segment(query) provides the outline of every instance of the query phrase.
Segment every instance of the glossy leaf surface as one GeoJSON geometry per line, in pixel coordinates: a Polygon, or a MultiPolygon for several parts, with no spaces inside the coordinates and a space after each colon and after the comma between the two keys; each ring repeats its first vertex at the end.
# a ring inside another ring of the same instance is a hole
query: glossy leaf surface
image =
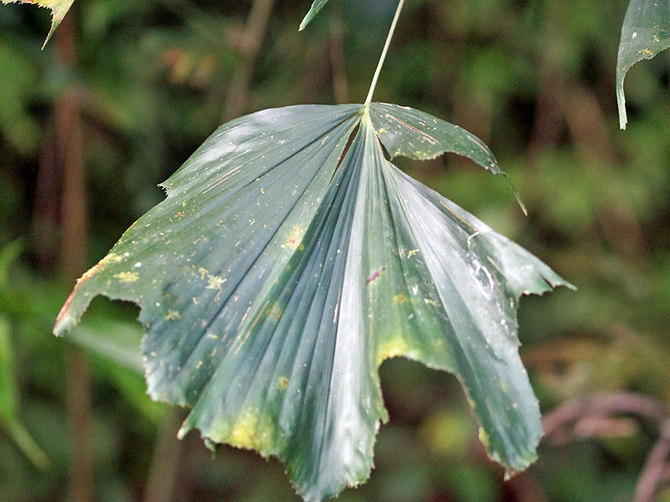
{"type": "Polygon", "coordinates": [[[620,125],[621,129],[625,129],[627,122],[627,116],[625,106],[624,81],[627,71],[636,63],[644,59],[650,59],[660,52],[670,47],[670,2],[654,0],[631,0],[624,20],[618,54],[616,83],[620,125]]]}
{"type": "Polygon", "coordinates": [[[52,16],[52,22],[51,27],[44,43],[45,45],[53,34],[73,4],[74,0],[2,0],[2,2],[6,4],[11,3],[21,3],[34,4],[51,10],[52,16]]]}
{"type": "Polygon", "coordinates": [[[96,294],[136,302],[147,333],[143,343],[144,364],[151,397],[191,408],[179,435],[197,427],[207,439],[280,457],[297,491],[307,500],[320,500],[367,479],[372,466],[374,438],[380,423],[386,420],[377,367],[388,357],[404,356],[458,376],[481,426],[481,436],[490,455],[513,473],[532,463],[541,433],[539,409],[518,354],[516,311],[520,295],[547,291],[565,282],[539,260],[451,202],[402,173],[384,155],[428,159],[449,151],[468,157],[493,172],[501,172],[490,150],[469,132],[417,110],[375,102],[370,105],[305,105],[263,111],[223,124],[165,184],[168,198],[137,221],[106,256],[80,279],[60,314],[54,333],[62,334],[75,324],[96,294]]]}

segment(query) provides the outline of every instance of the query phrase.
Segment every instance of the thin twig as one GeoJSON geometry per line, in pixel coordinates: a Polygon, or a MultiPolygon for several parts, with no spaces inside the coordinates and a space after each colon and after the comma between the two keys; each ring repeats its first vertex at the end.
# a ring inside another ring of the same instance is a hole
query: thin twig
{"type": "MultiPolygon", "coordinates": [[[[655,399],[632,393],[618,393],[595,396],[569,401],[544,417],[543,426],[547,436],[555,440],[561,431],[570,430],[573,437],[584,437],[609,432],[621,426],[621,416],[634,416],[645,421],[658,430],[660,436],[647,458],[636,487],[634,502],[651,502],[660,485],[668,481],[666,477],[670,469],[670,419],[664,405],[655,399]],[[585,422],[589,425],[588,430],[584,426],[585,422]]],[[[624,431],[629,431],[631,427],[624,427],[624,431]]]]}
{"type": "Polygon", "coordinates": [[[670,437],[661,437],[656,443],[649,454],[646,461],[636,487],[634,502],[651,502],[660,485],[664,482],[664,477],[669,467],[670,455],[670,437]]]}
{"type": "Polygon", "coordinates": [[[546,436],[551,436],[561,429],[568,427],[574,427],[575,423],[585,418],[606,418],[615,415],[636,415],[659,427],[667,415],[665,407],[656,400],[634,393],[616,393],[591,396],[586,398],[568,401],[552,412],[546,415],[543,421],[543,426],[546,436]]]}
{"type": "Polygon", "coordinates": [[[368,106],[371,102],[380,72],[384,63],[389,46],[395,30],[400,13],[404,4],[404,0],[400,0],[387,36],[386,41],[373,77],[369,91],[364,104],[368,106]]]}

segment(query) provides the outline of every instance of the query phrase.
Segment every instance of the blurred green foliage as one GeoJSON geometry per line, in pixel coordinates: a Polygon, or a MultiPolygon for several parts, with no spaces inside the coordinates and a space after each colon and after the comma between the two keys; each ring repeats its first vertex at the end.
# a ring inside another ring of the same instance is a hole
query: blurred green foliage
{"type": "MultiPolygon", "coordinates": [[[[670,58],[666,53],[632,68],[626,79],[629,130],[619,132],[614,88],[617,45],[627,1],[413,0],[407,3],[376,92],[376,99],[413,106],[458,124],[486,140],[511,178],[530,212],[524,217],[505,183],[450,155],[427,163],[403,163],[408,171],[533,252],[580,289],[576,292],[558,291],[546,299],[524,298],[520,314],[521,351],[545,413],[571,399],[595,393],[635,391],[670,405],[670,347],[667,324],[670,299],[670,58]]],[[[77,88],[83,117],[89,227],[89,264],[95,263],[137,217],[164,197],[158,187],[222,121],[227,93],[237,69],[245,62],[238,46],[252,2],[188,0],[136,1],[79,0],[68,15],[76,25],[77,64],[73,69],[61,62],[56,39],[39,51],[49,24],[48,10],[16,5],[0,7],[0,251],[22,237],[22,255],[0,265],[0,328],[5,346],[11,347],[17,417],[51,464],[46,470],[37,469],[5,428],[0,431],[0,498],[15,501],[64,500],[68,460],[63,347],[74,342],[90,349],[93,365],[96,501],[130,501],[142,499],[160,426],[170,412],[144,395],[144,382],[130,351],[141,335],[132,306],[98,302],[73,340],[56,340],[49,333],[70,285],[59,278],[58,238],[61,176],[50,164],[49,138],[54,134],[53,106],[66,91],[77,88]]],[[[382,365],[382,383],[391,421],[378,435],[375,470],[367,486],[341,494],[344,501],[630,500],[656,432],[638,425],[606,439],[588,438],[557,444],[549,438],[540,448],[540,459],[530,470],[506,484],[478,445],[475,427],[456,381],[401,359],[382,365]]],[[[247,111],[299,103],[335,103],[335,81],[344,74],[348,101],[363,101],[396,2],[389,0],[335,0],[301,33],[296,30],[311,2],[276,2],[248,90],[247,111]]],[[[296,500],[278,462],[266,462],[252,453],[223,448],[213,461],[197,437],[188,437],[181,445],[174,500],[296,500]]]]}

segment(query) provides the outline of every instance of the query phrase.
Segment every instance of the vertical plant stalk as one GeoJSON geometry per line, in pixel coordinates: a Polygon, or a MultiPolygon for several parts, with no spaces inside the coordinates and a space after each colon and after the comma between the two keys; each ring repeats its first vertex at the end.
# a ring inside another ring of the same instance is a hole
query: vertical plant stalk
{"type": "MultiPolygon", "coordinates": [[[[65,91],[57,100],[54,111],[58,160],[62,168],[61,219],[62,229],[60,249],[62,270],[65,281],[74,281],[86,267],[86,194],[84,174],[83,145],[78,89],[72,88],[65,91]]],[[[66,403],[69,431],[69,473],[68,500],[74,502],[87,502],[93,500],[94,488],[94,466],[91,442],[91,379],[88,358],[80,349],[72,346],[66,348],[67,373],[66,378],[66,403]]],[[[62,23],[54,38],[57,53],[63,65],[71,70],[76,64],[76,44],[74,18],[73,11],[62,23]]]]}
{"type": "Polygon", "coordinates": [[[166,411],[159,428],[144,495],[143,502],[167,502],[175,499],[175,487],[179,479],[179,468],[184,447],[182,441],[178,440],[175,433],[184,420],[184,413],[181,409],[170,407],[166,411]]]}
{"type": "Polygon", "coordinates": [[[397,24],[402,8],[404,4],[404,0],[400,0],[387,36],[386,41],[373,77],[369,91],[366,99],[363,105],[370,105],[378,79],[380,73],[386,57],[387,52],[397,24]]]}
{"type": "Polygon", "coordinates": [[[330,56],[334,95],[336,103],[341,104],[349,102],[349,92],[343,53],[343,49],[344,29],[340,10],[337,8],[331,13],[330,20],[330,56]]]}
{"type": "Polygon", "coordinates": [[[274,0],[255,0],[250,13],[245,27],[240,38],[239,48],[243,61],[237,66],[229,84],[226,94],[226,98],[223,110],[223,121],[226,122],[244,113],[248,105],[249,97],[249,88],[253,73],[267,28],[270,15],[274,4],[274,0]]]}

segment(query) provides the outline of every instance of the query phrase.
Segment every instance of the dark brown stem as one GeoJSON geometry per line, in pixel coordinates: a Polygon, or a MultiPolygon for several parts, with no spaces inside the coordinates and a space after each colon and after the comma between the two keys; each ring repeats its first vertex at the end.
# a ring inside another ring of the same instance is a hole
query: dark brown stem
{"type": "MultiPolygon", "coordinates": [[[[68,282],[72,282],[85,270],[87,245],[86,196],[82,131],[78,90],[74,87],[64,92],[57,100],[54,109],[56,160],[62,170],[60,262],[63,275],[68,282]]],[[[70,465],[68,499],[73,502],[87,502],[93,500],[94,490],[94,466],[91,442],[91,386],[90,367],[86,355],[77,348],[69,346],[66,350],[67,373],[66,377],[67,393],[66,404],[70,438],[70,465]]],[[[76,65],[76,54],[75,11],[70,11],[56,32],[53,42],[61,63],[68,71],[76,65]]]]}
{"type": "Polygon", "coordinates": [[[68,499],[72,502],[85,502],[93,500],[94,488],[94,465],[91,444],[91,410],[90,387],[90,366],[86,354],[76,347],[67,347],[66,355],[67,373],[66,377],[67,391],[67,410],[70,438],[70,453],[68,499]]]}
{"type": "Polygon", "coordinates": [[[55,108],[57,133],[61,147],[60,154],[63,173],[63,184],[61,198],[61,217],[62,221],[61,260],[64,276],[69,281],[73,281],[85,270],[86,262],[86,236],[87,232],[86,211],[86,191],[84,177],[83,154],[83,145],[79,109],[79,97],[76,89],[71,89],[59,98],[55,108]]]}
{"type": "Polygon", "coordinates": [[[144,502],[168,502],[175,499],[174,492],[177,483],[178,469],[183,448],[182,442],[177,439],[176,432],[184,418],[184,412],[176,408],[166,409],[166,414],[159,429],[145,492],[144,502]]]}

